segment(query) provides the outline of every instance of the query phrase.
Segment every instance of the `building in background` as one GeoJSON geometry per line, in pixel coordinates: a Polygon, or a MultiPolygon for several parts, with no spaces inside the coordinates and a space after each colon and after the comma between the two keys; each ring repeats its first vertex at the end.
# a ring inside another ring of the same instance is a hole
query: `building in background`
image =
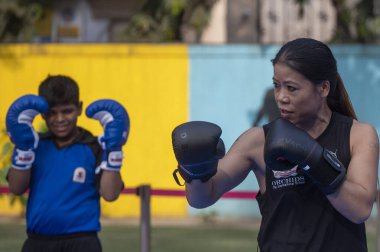
{"type": "MultiPolygon", "coordinates": [[[[217,0],[211,12],[211,19],[208,26],[202,34],[200,42],[207,44],[242,43],[281,43],[290,39],[303,36],[315,38],[324,41],[328,41],[332,38],[336,24],[335,10],[330,0],[306,1],[304,11],[301,17],[299,7],[293,0],[217,0]]],[[[133,0],[54,0],[51,11],[38,25],[36,31],[35,42],[82,43],[91,42],[95,43],[112,42],[123,42],[120,35],[123,31],[131,18],[141,5],[141,1],[133,0]]],[[[190,36],[184,36],[184,42],[195,43],[190,36]]]]}
{"type": "Polygon", "coordinates": [[[44,19],[39,22],[36,28],[36,35],[33,42],[74,43],[84,43],[89,42],[94,43],[117,42],[117,34],[121,32],[123,27],[135,12],[139,6],[139,1],[135,0],[130,0],[126,1],[120,0],[54,0],[52,6],[52,10],[47,12],[44,19]]]}
{"type": "Polygon", "coordinates": [[[202,43],[281,43],[297,37],[312,37],[324,41],[328,41],[332,38],[336,24],[335,11],[330,0],[306,1],[303,15],[301,16],[299,7],[293,0],[219,0],[214,9],[213,19],[210,23],[210,27],[205,30],[202,39],[202,43]],[[222,31],[217,33],[214,31],[222,31]]]}

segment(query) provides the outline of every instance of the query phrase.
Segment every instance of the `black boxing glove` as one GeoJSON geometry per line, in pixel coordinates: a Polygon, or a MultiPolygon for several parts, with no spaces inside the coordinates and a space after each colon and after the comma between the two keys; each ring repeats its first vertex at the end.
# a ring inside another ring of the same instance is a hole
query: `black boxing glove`
{"type": "Polygon", "coordinates": [[[178,164],[178,168],[172,173],[177,184],[181,185],[177,176],[177,172],[179,172],[182,178],[188,183],[195,179],[199,179],[203,182],[207,181],[216,174],[218,161],[221,158],[225,155],[225,147],[221,138],[222,130],[218,125],[212,123],[201,121],[192,121],[180,125],[175,128],[172,133],[172,140],[173,148],[178,164]]]}
{"type": "Polygon", "coordinates": [[[295,165],[298,165],[298,172],[302,172],[310,178],[325,195],[330,194],[336,191],[345,179],[346,173],[346,168],[337,158],[334,153],[324,148],[305,131],[297,127],[287,120],[280,117],[273,122],[267,133],[264,149],[264,157],[267,167],[272,170],[280,170],[287,166],[282,165],[285,162],[289,162],[295,165]]]}

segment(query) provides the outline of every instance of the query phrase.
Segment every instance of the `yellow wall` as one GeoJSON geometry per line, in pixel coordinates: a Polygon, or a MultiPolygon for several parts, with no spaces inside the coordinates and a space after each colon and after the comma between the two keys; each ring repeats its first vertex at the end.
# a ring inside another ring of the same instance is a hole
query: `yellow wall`
{"type": "MultiPolygon", "coordinates": [[[[174,127],[188,119],[188,54],[186,45],[138,45],[116,44],[111,45],[79,44],[58,45],[52,44],[45,45],[0,45],[0,129],[5,128],[5,114],[11,103],[18,97],[27,93],[37,93],[39,83],[49,74],[62,74],[72,76],[78,83],[81,90],[81,97],[85,107],[94,100],[105,98],[116,99],[124,105],[129,113],[131,121],[130,135],[127,144],[124,148],[125,159],[122,174],[126,187],[134,187],[144,184],[150,184],[153,189],[179,189],[172,177],[172,172],[176,165],[171,145],[171,132],[174,127]]],[[[187,214],[187,205],[183,197],[154,197],[151,204],[153,216],[183,216],[187,214]]],[[[115,203],[102,203],[103,214],[107,216],[121,217],[126,216],[138,216],[140,210],[139,197],[132,195],[123,195],[115,203]]],[[[79,125],[86,127],[95,134],[100,134],[102,130],[99,123],[82,115],[79,121],[79,125]]],[[[7,212],[6,201],[1,200],[0,214],[7,212]]],[[[39,116],[36,120],[35,125],[42,122],[39,116]]]]}

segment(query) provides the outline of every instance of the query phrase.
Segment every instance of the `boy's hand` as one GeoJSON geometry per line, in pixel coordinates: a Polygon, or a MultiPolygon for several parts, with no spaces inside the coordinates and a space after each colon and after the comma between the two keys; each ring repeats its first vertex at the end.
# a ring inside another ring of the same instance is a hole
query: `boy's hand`
{"type": "Polygon", "coordinates": [[[12,165],[14,168],[23,170],[31,168],[34,160],[34,149],[38,146],[39,138],[37,133],[34,129],[32,125],[34,118],[40,113],[45,113],[48,109],[48,104],[43,97],[34,95],[24,95],[13,102],[8,111],[6,117],[6,126],[8,134],[15,147],[12,158],[12,165]]]}
{"type": "Polygon", "coordinates": [[[124,107],[119,103],[113,100],[107,99],[102,99],[104,100],[99,100],[92,103],[87,107],[86,112],[87,117],[98,120],[101,124],[104,130],[104,134],[99,137],[99,141],[105,151],[104,160],[104,165],[102,165],[102,169],[113,171],[119,171],[121,167],[123,158],[122,147],[126,143],[129,133],[130,123],[128,114],[124,107]]]}

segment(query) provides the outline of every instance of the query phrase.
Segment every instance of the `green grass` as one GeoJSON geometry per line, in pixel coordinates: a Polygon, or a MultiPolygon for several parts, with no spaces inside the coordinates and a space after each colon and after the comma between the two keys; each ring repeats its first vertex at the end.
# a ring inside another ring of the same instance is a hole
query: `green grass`
{"type": "MultiPolygon", "coordinates": [[[[174,226],[153,226],[151,232],[151,252],[164,252],[179,251],[183,252],[206,251],[211,252],[230,251],[249,252],[256,251],[256,240],[257,232],[252,228],[233,228],[224,226],[208,225],[174,226]]],[[[116,224],[105,224],[100,235],[104,252],[121,252],[129,251],[136,252],[140,251],[140,230],[138,226],[133,224],[126,225],[116,224]]],[[[25,231],[25,224],[21,221],[8,221],[0,223],[0,252],[20,252],[23,243],[26,238],[25,231]]]]}
{"type": "MultiPolygon", "coordinates": [[[[181,225],[175,226],[155,225],[151,231],[151,252],[192,252],[196,251],[219,252],[249,252],[256,251],[257,242],[256,244],[257,230],[251,225],[244,227],[234,227],[230,225],[211,225],[202,224],[198,225],[181,225]]],[[[138,226],[134,224],[119,224],[105,224],[100,235],[102,242],[104,252],[120,252],[129,251],[136,252],[140,251],[140,230],[138,226]]],[[[26,237],[24,223],[20,220],[13,220],[11,221],[4,221],[0,223],[0,252],[20,252],[23,243],[26,237]]],[[[368,240],[369,252],[375,252],[376,236],[375,232],[368,232],[368,240]]]]}
{"type": "MultiPolygon", "coordinates": [[[[162,226],[158,227],[153,227],[151,231],[151,252],[162,252],[179,251],[183,252],[206,251],[211,252],[230,251],[249,252],[256,251],[256,231],[248,229],[222,227],[207,227],[203,226],[179,227],[169,227],[162,226]]],[[[140,231],[138,227],[124,226],[105,226],[100,236],[102,241],[103,247],[105,252],[110,251],[114,252],[123,251],[140,251],[140,231]]]]}
{"type": "Polygon", "coordinates": [[[22,244],[26,237],[25,232],[24,224],[23,224],[19,222],[7,222],[5,223],[0,223],[0,251],[3,252],[20,252],[22,244]]]}

